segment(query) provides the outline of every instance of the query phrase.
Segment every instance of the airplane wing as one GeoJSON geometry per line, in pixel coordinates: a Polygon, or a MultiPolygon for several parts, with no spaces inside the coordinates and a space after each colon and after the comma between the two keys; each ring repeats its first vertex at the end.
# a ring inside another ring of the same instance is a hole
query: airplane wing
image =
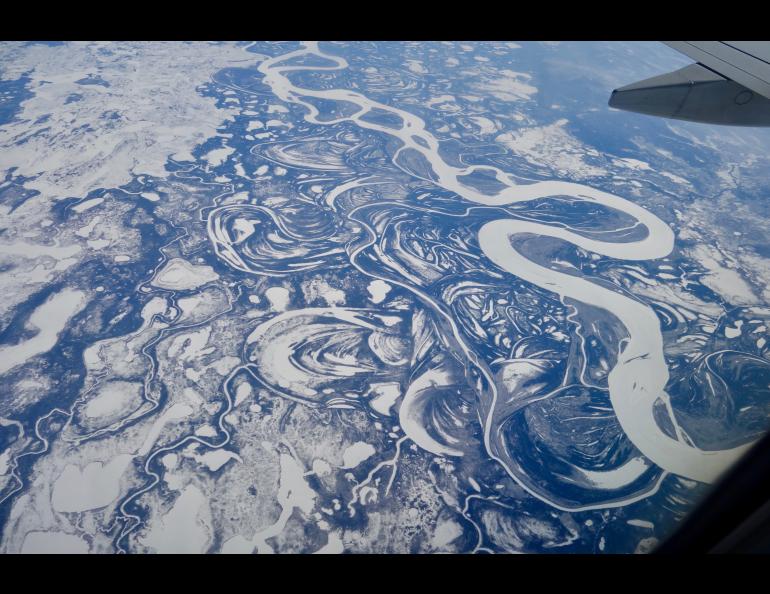
{"type": "Polygon", "coordinates": [[[679,70],[651,78],[614,90],[609,101],[610,107],[645,114],[705,123],[744,126],[770,126],[770,42],[760,41],[673,41],[664,43],[698,62],[679,70]]]}

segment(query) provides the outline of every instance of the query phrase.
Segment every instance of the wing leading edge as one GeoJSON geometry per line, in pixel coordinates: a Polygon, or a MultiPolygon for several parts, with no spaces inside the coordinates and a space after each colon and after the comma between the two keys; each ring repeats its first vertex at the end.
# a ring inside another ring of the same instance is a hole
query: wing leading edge
{"type": "Polygon", "coordinates": [[[770,42],[723,41],[684,41],[665,43],[699,62],[676,71],[644,80],[614,90],[609,101],[610,106],[618,109],[662,117],[714,124],[744,126],[770,126],[770,42]]]}

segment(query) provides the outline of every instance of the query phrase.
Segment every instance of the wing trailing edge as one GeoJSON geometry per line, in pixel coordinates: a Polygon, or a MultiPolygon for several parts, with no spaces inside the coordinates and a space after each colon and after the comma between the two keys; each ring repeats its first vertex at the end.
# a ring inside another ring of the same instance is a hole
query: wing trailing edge
{"type": "Polygon", "coordinates": [[[687,55],[703,57],[708,64],[697,63],[673,72],[657,76],[622,87],[613,91],[609,101],[610,107],[633,112],[675,119],[723,125],[744,126],[770,126],[770,101],[764,85],[765,74],[764,67],[770,65],[758,58],[745,54],[728,64],[723,53],[717,58],[705,53],[704,48],[718,54],[709,44],[719,44],[715,47],[721,50],[723,42],[670,42],[667,44],[681,50],[676,44],[700,44],[698,47],[687,45],[687,55]],[[733,78],[739,78],[752,88],[738,82],[733,78]],[[735,72],[740,66],[740,74],[736,76],[735,72]]]}

